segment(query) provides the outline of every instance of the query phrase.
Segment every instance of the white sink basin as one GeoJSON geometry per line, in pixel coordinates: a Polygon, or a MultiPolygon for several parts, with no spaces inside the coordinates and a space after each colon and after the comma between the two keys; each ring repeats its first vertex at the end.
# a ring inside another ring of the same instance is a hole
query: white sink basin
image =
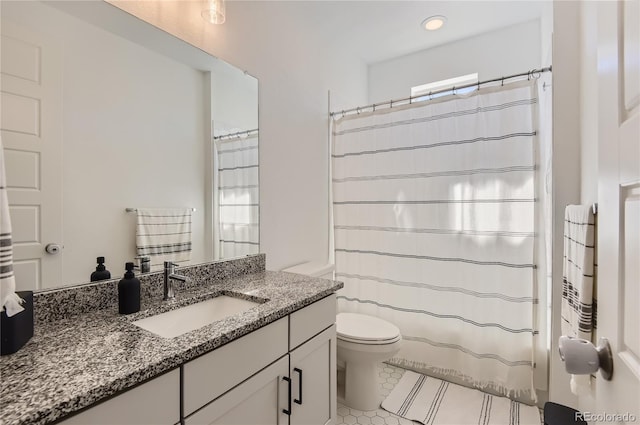
{"type": "Polygon", "coordinates": [[[168,338],[172,338],[197,329],[232,315],[248,310],[253,307],[259,305],[260,303],[243,299],[222,295],[214,298],[203,301],[180,308],[132,322],[133,324],[162,337],[168,338]]]}

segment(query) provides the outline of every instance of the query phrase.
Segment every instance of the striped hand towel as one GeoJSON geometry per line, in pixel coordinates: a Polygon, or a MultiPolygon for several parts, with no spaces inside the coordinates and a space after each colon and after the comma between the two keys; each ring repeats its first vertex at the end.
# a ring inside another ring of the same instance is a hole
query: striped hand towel
{"type": "Polygon", "coordinates": [[[165,208],[161,209],[137,208],[136,248],[138,256],[149,256],[151,260],[151,268],[158,270],[165,260],[177,263],[189,261],[192,248],[191,234],[192,208],[165,208]]]}
{"type": "Polygon", "coordinates": [[[5,174],[4,155],[4,150],[0,138],[0,311],[6,310],[6,314],[10,317],[24,310],[20,304],[24,301],[15,293],[15,277],[13,272],[12,247],[12,233],[7,192],[7,183],[5,174]]]}
{"type": "MultiPolygon", "coordinates": [[[[594,283],[595,231],[595,217],[590,206],[570,205],[565,208],[564,239],[563,286],[561,312],[562,322],[561,327],[563,335],[585,339],[591,342],[594,322],[594,283]]],[[[591,377],[587,375],[572,375],[570,385],[573,394],[580,395],[588,392],[591,386],[591,377]]]]}
{"type": "Polygon", "coordinates": [[[564,238],[563,287],[561,312],[562,320],[562,334],[589,340],[592,338],[593,320],[594,259],[595,251],[594,241],[595,233],[595,218],[590,206],[568,205],[565,211],[564,238]]]}

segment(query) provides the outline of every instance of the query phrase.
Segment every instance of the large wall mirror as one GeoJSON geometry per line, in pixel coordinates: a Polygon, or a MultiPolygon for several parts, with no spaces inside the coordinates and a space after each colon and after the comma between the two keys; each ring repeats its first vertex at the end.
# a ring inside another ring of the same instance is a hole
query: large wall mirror
{"type": "Polygon", "coordinates": [[[43,2],[2,1],[1,124],[14,243],[14,267],[18,289],[40,289],[87,282],[96,265],[96,257],[104,256],[112,277],[122,276],[125,263],[136,258],[136,208],[191,208],[191,256],[184,264],[194,264],[259,252],[258,124],[258,81],[248,74],[102,1],[43,2]]]}

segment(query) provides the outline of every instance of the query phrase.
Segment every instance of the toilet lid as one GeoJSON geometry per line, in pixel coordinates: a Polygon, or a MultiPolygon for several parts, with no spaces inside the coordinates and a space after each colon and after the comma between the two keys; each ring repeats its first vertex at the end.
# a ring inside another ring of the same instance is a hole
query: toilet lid
{"type": "Polygon", "coordinates": [[[336,318],[337,332],[338,338],[348,341],[366,343],[375,343],[384,344],[394,342],[400,339],[400,330],[394,325],[382,319],[375,317],[361,314],[351,313],[339,313],[336,318]]]}

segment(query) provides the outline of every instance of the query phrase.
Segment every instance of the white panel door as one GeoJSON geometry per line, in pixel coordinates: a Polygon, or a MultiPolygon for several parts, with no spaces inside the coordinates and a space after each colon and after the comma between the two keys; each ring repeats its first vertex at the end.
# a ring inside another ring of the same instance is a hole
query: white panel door
{"type": "Polygon", "coordinates": [[[46,254],[45,247],[50,243],[62,245],[62,76],[61,55],[55,44],[50,39],[9,22],[4,18],[2,24],[1,48],[0,113],[0,128],[4,149],[8,194],[13,231],[15,277],[17,290],[37,289],[62,285],[62,253],[46,254]]]}
{"type": "Polygon", "coordinates": [[[640,98],[638,91],[640,87],[640,45],[637,38],[640,16],[639,0],[600,2],[598,6],[598,74],[599,117],[598,244],[598,336],[609,338],[614,354],[613,380],[607,381],[598,376],[596,387],[597,414],[605,415],[603,421],[614,423],[634,423],[640,420],[640,276],[640,98]]]}

